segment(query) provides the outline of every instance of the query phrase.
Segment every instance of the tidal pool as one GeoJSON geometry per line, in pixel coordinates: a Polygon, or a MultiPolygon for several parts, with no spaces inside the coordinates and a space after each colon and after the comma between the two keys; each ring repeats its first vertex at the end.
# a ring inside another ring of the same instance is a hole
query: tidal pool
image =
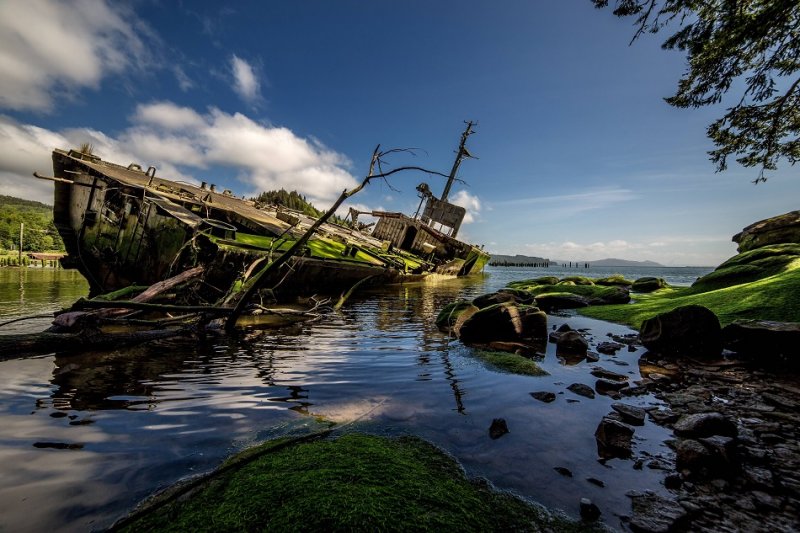
{"type": "MultiPolygon", "coordinates": [[[[487,275],[433,284],[396,286],[355,296],[345,308],[316,322],[249,334],[239,341],[224,337],[199,341],[167,341],[134,348],[76,354],[58,354],[0,362],[0,530],[82,531],[105,528],[148,495],[184,477],[211,469],[235,451],[270,438],[315,430],[332,421],[343,430],[357,430],[387,435],[414,434],[429,440],[454,456],[471,476],[485,477],[498,487],[577,517],[580,497],[589,497],[601,508],[605,522],[614,528],[631,507],[625,491],[650,489],[664,494],[662,470],[651,468],[634,469],[635,458],[647,460],[671,454],[664,442],[670,432],[648,421],[634,434],[634,458],[599,461],[594,431],[614,400],[602,395],[590,400],[566,390],[571,383],[595,384],[589,372],[595,365],[639,379],[638,360],[642,352],[620,351],[616,357],[600,355],[600,363],[563,364],[555,357],[555,345],[549,344],[541,366],[551,375],[540,377],[510,375],[481,363],[470,349],[437,330],[433,320],[441,307],[456,298],[469,298],[503,287],[508,281],[541,275],[539,269],[489,269],[487,275]],[[494,418],[505,418],[510,433],[492,440],[488,430],[494,418]],[[534,391],[556,392],[556,401],[546,404],[529,396],[534,391]],[[570,469],[572,478],[555,471],[555,467],[570,469]],[[602,480],[604,488],[586,479],[602,480]]],[[[15,279],[0,278],[0,301],[18,302],[10,312],[5,306],[0,319],[55,310],[84,294],[85,286],[71,271],[53,271],[52,279],[23,286],[23,301],[14,300],[15,279]]],[[[549,317],[549,326],[588,327],[592,345],[606,339],[606,333],[631,333],[624,327],[570,315],[549,317]]],[[[41,321],[0,329],[0,334],[44,329],[41,321]]],[[[633,405],[658,405],[650,395],[622,400],[633,405]]]]}

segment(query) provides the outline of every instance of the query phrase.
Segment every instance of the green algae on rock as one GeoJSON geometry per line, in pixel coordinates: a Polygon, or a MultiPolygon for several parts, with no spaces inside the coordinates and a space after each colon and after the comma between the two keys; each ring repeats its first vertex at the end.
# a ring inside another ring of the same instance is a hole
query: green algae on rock
{"type": "Polygon", "coordinates": [[[330,531],[426,530],[437,531],[471,530],[476,531],[584,531],[589,526],[564,519],[511,495],[468,480],[457,463],[432,445],[415,437],[389,438],[350,433],[337,439],[330,438],[298,443],[268,443],[250,453],[248,459],[206,479],[189,493],[179,493],[159,502],[157,498],[148,508],[131,516],[115,528],[127,531],[287,531],[293,530],[330,531]]]}

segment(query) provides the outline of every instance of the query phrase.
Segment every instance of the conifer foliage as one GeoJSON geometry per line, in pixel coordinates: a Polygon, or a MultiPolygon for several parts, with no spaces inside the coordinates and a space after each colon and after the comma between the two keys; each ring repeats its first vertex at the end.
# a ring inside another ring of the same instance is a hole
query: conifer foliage
{"type": "MultiPolygon", "coordinates": [[[[725,170],[731,156],[742,165],[760,169],[755,183],[766,181],[765,170],[775,170],[780,159],[793,164],[800,159],[800,43],[800,3],[796,0],[615,0],[612,13],[620,17],[634,17],[637,29],[631,42],[645,33],[674,32],[662,43],[662,48],[682,50],[687,54],[688,69],[679,81],[676,93],[665,100],[671,105],[682,108],[696,108],[720,103],[727,92],[732,91],[732,104],[723,115],[709,126],[707,132],[717,148],[708,152],[718,171],[725,170]]],[[[609,0],[591,0],[597,8],[606,8],[609,0]]]]}

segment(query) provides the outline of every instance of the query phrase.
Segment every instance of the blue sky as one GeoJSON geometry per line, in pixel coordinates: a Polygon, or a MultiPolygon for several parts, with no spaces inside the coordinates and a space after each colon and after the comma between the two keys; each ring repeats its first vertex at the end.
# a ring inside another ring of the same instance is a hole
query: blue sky
{"type": "MultiPolygon", "coordinates": [[[[672,265],[715,265],[736,252],[729,238],[751,222],[798,208],[800,181],[790,166],[773,173],[766,184],[752,185],[756,171],[735,166],[717,175],[705,152],[712,148],[704,129],[725,107],[683,111],[664,104],[686,66],[682,54],[660,50],[661,36],[647,36],[630,47],[631,22],[594,9],[589,0],[480,2],[360,1],[236,2],[134,2],[10,0],[0,3],[0,186],[6,194],[52,202],[52,185],[30,178],[32,171],[49,172],[49,151],[90,141],[103,159],[157,166],[162,176],[191,181],[205,180],[247,195],[274,188],[298,189],[321,208],[365,174],[373,147],[419,147],[417,156],[398,156],[390,161],[448,172],[465,119],[479,122],[468,146],[477,159],[465,161],[450,198],[468,208],[469,216],[460,236],[495,253],[517,253],[569,260],[588,260],[609,257],[653,260],[672,265]]],[[[390,185],[375,182],[350,203],[365,208],[413,212],[417,204],[414,186],[425,180],[437,194],[444,187],[440,178],[418,174],[394,175],[390,185]]]]}

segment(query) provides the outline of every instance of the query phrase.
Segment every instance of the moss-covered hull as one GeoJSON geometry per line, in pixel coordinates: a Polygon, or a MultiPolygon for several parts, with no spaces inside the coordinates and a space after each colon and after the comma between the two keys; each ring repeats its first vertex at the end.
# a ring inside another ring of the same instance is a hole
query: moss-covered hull
{"type": "MultiPolygon", "coordinates": [[[[138,165],[120,166],[80,152],[56,150],[52,153],[55,179],[54,219],[68,251],[63,266],[77,268],[89,280],[93,294],[108,292],[133,284],[149,285],[197,265],[206,267],[205,285],[207,293],[197,297],[214,302],[249,276],[258,264],[262,267],[285,251],[316,221],[301,213],[273,206],[264,206],[209,187],[175,182],[158,177],[154,168],[143,171],[138,165]]],[[[343,226],[326,223],[320,227],[298,255],[286,268],[278,270],[263,286],[273,287],[277,296],[287,295],[339,292],[366,278],[373,284],[423,280],[431,274],[464,275],[481,271],[490,256],[476,247],[441,235],[436,254],[421,255],[380,238],[343,226]]],[[[404,217],[411,225],[419,226],[419,221],[404,217]]]]}

